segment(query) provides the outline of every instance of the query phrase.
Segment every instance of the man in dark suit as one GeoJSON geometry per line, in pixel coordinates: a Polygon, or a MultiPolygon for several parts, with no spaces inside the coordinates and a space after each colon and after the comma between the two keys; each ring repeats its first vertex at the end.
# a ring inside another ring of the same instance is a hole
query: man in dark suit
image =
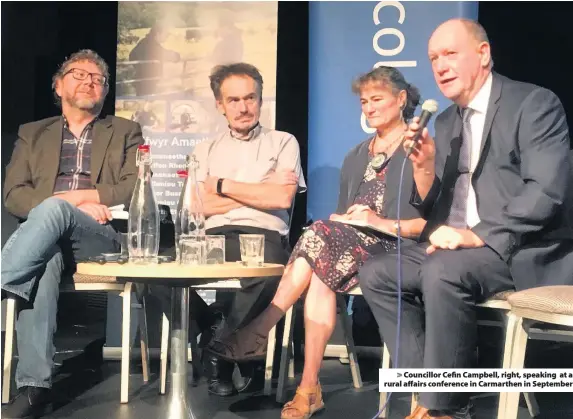
{"type": "Polygon", "coordinates": [[[7,168],[4,190],[5,204],[9,212],[19,219],[20,225],[3,248],[1,271],[2,293],[8,293],[24,300],[18,318],[17,329],[19,361],[16,372],[16,385],[24,390],[1,415],[8,418],[39,417],[51,400],[50,393],[54,353],[53,336],[56,326],[58,291],[62,274],[73,268],[76,262],[101,253],[117,251],[119,246],[118,234],[110,223],[112,217],[108,207],[123,204],[128,206],[137,176],[135,156],[138,147],[143,141],[139,124],[124,119],[111,116],[100,119],[99,115],[109,87],[108,66],[98,54],[89,50],[81,50],[64,62],[53,78],[53,88],[63,115],[22,125],[10,163],[7,168]]]}
{"type": "MultiPolygon", "coordinates": [[[[424,128],[419,143],[413,143],[412,137],[420,129],[416,121],[411,125],[404,147],[415,147],[411,157],[415,181],[412,201],[422,209],[428,222],[422,236],[426,243],[404,247],[401,258],[401,332],[397,350],[398,278],[395,254],[382,256],[365,264],[360,273],[362,291],[374,314],[395,365],[401,368],[469,368],[474,364],[477,339],[476,304],[501,291],[553,284],[573,284],[572,168],[568,129],[563,108],[556,95],[546,89],[530,84],[516,82],[493,72],[488,38],[483,28],[473,21],[454,19],[444,23],[435,30],[429,42],[429,56],[436,81],[443,94],[455,103],[437,117],[435,124],[435,142],[424,128]]],[[[408,419],[442,418],[473,418],[473,412],[468,393],[421,393],[417,407],[408,419]]]]}

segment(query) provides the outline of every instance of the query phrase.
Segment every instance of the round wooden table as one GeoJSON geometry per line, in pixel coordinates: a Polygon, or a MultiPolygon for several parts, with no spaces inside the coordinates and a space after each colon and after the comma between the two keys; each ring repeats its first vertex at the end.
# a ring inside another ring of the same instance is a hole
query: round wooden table
{"type": "Polygon", "coordinates": [[[94,263],[78,263],[77,268],[77,273],[85,275],[104,276],[111,276],[123,279],[130,282],[164,285],[172,288],[171,299],[171,309],[172,315],[171,324],[171,376],[167,419],[186,419],[195,418],[187,399],[187,360],[189,300],[189,287],[206,281],[210,279],[228,279],[281,276],[284,270],[284,266],[279,264],[265,264],[259,267],[253,266],[245,266],[238,262],[228,262],[224,264],[195,266],[183,265],[176,262],[143,265],[129,263],[121,264],[110,262],[104,264],[94,263]]]}

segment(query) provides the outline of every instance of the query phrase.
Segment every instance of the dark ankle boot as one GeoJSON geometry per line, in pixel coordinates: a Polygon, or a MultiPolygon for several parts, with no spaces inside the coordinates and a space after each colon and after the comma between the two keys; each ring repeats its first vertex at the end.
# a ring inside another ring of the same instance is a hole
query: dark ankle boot
{"type": "Polygon", "coordinates": [[[215,395],[223,397],[230,396],[237,393],[233,383],[233,376],[234,364],[220,359],[208,353],[204,353],[204,362],[208,379],[208,392],[215,395]]]}
{"type": "Polygon", "coordinates": [[[24,419],[39,418],[46,414],[51,410],[52,398],[51,390],[47,388],[33,387],[22,387],[18,395],[6,408],[2,409],[2,418],[11,419],[24,419]]]}

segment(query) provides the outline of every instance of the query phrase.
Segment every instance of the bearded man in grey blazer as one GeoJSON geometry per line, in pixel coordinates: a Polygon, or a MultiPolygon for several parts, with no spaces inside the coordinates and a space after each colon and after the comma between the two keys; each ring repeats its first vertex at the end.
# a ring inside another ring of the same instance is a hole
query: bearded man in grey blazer
{"type": "Polygon", "coordinates": [[[110,223],[112,218],[109,207],[122,204],[128,207],[137,176],[136,152],[143,139],[139,124],[113,116],[99,117],[109,86],[109,72],[107,64],[98,54],[90,50],[81,50],[65,61],[53,77],[53,87],[57,102],[61,105],[62,115],[22,125],[5,178],[4,197],[6,209],[20,221],[18,229],[8,240],[2,252],[1,279],[3,296],[7,294],[23,300],[17,322],[17,336],[19,360],[16,372],[16,385],[22,392],[1,414],[7,418],[40,417],[51,400],[52,371],[54,354],[53,335],[55,331],[59,285],[64,272],[73,272],[75,263],[101,253],[117,251],[120,245],[117,231],[110,223]]]}

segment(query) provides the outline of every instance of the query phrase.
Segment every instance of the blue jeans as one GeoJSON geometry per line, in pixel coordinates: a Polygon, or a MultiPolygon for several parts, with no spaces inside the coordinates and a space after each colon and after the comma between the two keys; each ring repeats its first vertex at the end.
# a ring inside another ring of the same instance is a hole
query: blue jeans
{"type": "Polygon", "coordinates": [[[90,216],[62,199],[48,198],[31,211],[27,220],[19,226],[7,242],[2,252],[1,279],[2,289],[19,296],[28,303],[20,304],[21,309],[17,322],[17,337],[19,360],[16,371],[16,387],[30,386],[51,388],[53,359],[55,352],[53,336],[57,326],[56,321],[59,287],[64,271],[71,268],[76,263],[101,253],[118,251],[120,245],[118,234],[111,225],[101,225],[90,216]]]}

